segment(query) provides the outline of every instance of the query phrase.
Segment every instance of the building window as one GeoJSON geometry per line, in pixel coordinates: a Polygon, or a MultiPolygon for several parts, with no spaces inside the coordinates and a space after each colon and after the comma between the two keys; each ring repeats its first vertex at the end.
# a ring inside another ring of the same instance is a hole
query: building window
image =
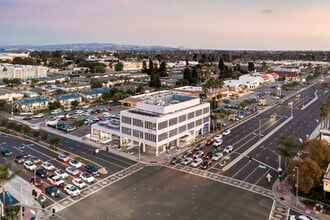
{"type": "Polygon", "coordinates": [[[209,113],[210,109],[207,107],[203,109],[203,114],[209,113]]]}
{"type": "Polygon", "coordinates": [[[131,118],[130,117],[122,116],[121,119],[122,123],[129,124],[131,124],[131,118]]]}
{"type": "Polygon", "coordinates": [[[168,138],[167,133],[166,131],[165,133],[159,134],[158,137],[158,142],[165,140],[168,138]]]}
{"type": "Polygon", "coordinates": [[[196,117],[202,115],[202,109],[198,110],[196,112],[196,117]]]}
{"type": "Polygon", "coordinates": [[[173,126],[173,125],[177,124],[177,118],[176,117],[169,120],[169,126],[173,126]]]}
{"type": "Polygon", "coordinates": [[[158,130],[161,130],[168,127],[168,121],[165,121],[158,123],[158,130]]]}
{"type": "Polygon", "coordinates": [[[170,130],[169,133],[169,137],[173,137],[173,136],[177,135],[177,128],[170,130]]]}
{"type": "Polygon", "coordinates": [[[184,126],[179,127],[179,133],[182,133],[186,131],[186,125],[182,125],[184,126]]]}
{"type": "Polygon", "coordinates": [[[196,121],[196,126],[202,125],[202,119],[200,119],[196,121]]]}
{"type": "Polygon", "coordinates": [[[138,130],[133,129],[133,136],[135,137],[139,137],[137,138],[143,139],[143,132],[138,130]]]}
{"type": "Polygon", "coordinates": [[[192,112],[188,114],[188,119],[190,119],[194,118],[194,112],[192,112]]]}
{"type": "Polygon", "coordinates": [[[133,125],[139,127],[141,127],[142,129],[143,125],[143,121],[138,119],[133,118],[133,125]]]}
{"type": "Polygon", "coordinates": [[[145,133],[145,139],[152,142],[156,142],[156,135],[154,135],[149,133],[145,133]]]}
{"type": "Polygon", "coordinates": [[[204,117],[203,119],[203,123],[205,123],[209,122],[209,117],[204,117]]]}
{"type": "Polygon", "coordinates": [[[145,128],[147,129],[156,130],[156,123],[152,123],[152,122],[145,121],[145,128]]]}
{"type": "Polygon", "coordinates": [[[188,130],[194,128],[196,126],[194,124],[196,123],[192,122],[188,124],[188,130]]]}
{"type": "Polygon", "coordinates": [[[124,134],[131,135],[131,129],[130,128],[122,127],[122,133],[124,134]]]}
{"type": "Polygon", "coordinates": [[[180,123],[186,121],[186,114],[179,116],[179,121],[180,123]]]}

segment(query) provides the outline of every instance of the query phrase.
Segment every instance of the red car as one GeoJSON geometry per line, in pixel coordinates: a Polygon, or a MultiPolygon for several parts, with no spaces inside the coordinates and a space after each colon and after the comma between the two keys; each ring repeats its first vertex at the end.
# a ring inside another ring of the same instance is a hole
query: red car
{"type": "Polygon", "coordinates": [[[112,111],[113,110],[112,107],[108,107],[108,111],[112,111]]]}
{"type": "Polygon", "coordinates": [[[205,143],[206,145],[210,145],[211,144],[215,141],[214,138],[209,138],[211,139],[207,139],[205,143]]]}
{"type": "Polygon", "coordinates": [[[69,119],[65,117],[62,117],[61,120],[66,121],[69,119]]]}
{"type": "Polygon", "coordinates": [[[36,186],[41,186],[42,184],[42,180],[38,177],[33,176],[33,177],[30,178],[30,183],[35,185],[36,186]]]}

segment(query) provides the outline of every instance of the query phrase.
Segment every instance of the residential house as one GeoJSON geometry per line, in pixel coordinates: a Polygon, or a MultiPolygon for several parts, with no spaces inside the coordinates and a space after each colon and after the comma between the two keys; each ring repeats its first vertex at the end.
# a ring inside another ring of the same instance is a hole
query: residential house
{"type": "Polygon", "coordinates": [[[84,101],[88,102],[92,102],[101,98],[102,98],[102,94],[110,91],[110,89],[108,88],[95,88],[91,90],[82,91],[83,96],[84,100],[84,101]]]}
{"type": "Polygon", "coordinates": [[[61,106],[66,107],[64,108],[71,107],[71,103],[74,101],[79,101],[77,102],[82,103],[82,96],[80,94],[76,93],[69,93],[71,94],[58,95],[54,97],[59,103],[60,101],[61,106]]]}
{"type": "Polygon", "coordinates": [[[49,106],[49,102],[48,97],[35,97],[37,98],[26,99],[15,101],[15,108],[18,112],[22,113],[23,112],[33,112],[33,113],[37,111],[47,109],[49,106]]]}

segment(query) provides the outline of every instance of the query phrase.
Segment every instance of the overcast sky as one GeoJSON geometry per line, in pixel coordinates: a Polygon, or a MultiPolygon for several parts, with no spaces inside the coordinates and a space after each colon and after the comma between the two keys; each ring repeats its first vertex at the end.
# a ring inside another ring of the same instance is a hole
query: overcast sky
{"type": "Polygon", "coordinates": [[[183,47],[197,49],[262,50],[330,50],[330,0],[176,0],[40,0],[0,0],[0,45],[41,45],[71,43],[105,43],[183,47]]]}

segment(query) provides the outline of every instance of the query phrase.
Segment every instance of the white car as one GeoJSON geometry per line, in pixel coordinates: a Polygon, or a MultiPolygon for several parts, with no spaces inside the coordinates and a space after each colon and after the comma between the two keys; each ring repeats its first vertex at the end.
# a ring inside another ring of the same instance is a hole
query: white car
{"type": "Polygon", "coordinates": [[[80,174],[80,178],[84,181],[88,183],[91,183],[95,181],[95,178],[88,173],[86,172],[80,174]]]}
{"type": "Polygon", "coordinates": [[[71,165],[69,166],[72,166],[76,168],[78,168],[82,167],[82,163],[77,160],[73,159],[74,160],[70,160],[69,164],[71,165]]]}
{"type": "Polygon", "coordinates": [[[77,176],[80,172],[78,169],[72,166],[68,166],[66,169],[66,172],[70,174],[75,176],[76,174],[77,176]]]}
{"type": "Polygon", "coordinates": [[[48,171],[54,170],[55,168],[50,162],[46,161],[47,162],[43,162],[42,165],[43,168],[48,171]]]}
{"type": "Polygon", "coordinates": [[[200,164],[201,166],[201,164],[203,161],[203,159],[199,158],[197,158],[193,160],[191,164],[192,167],[198,167],[200,164]]]}
{"type": "Polygon", "coordinates": [[[47,179],[50,184],[54,186],[63,186],[64,184],[63,178],[62,180],[59,176],[53,175],[49,176],[48,175],[47,179]]]}
{"type": "Polygon", "coordinates": [[[70,160],[70,158],[64,154],[59,154],[58,157],[58,159],[64,162],[66,162],[70,160]]]}
{"type": "Polygon", "coordinates": [[[85,188],[83,187],[87,187],[87,185],[82,179],[78,178],[74,178],[72,181],[72,184],[76,186],[80,189],[85,188]]]}
{"type": "Polygon", "coordinates": [[[215,153],[212,157],[212,160],[216,161],[220,159],[223,155],[224,154],[217,152],[219,153],[215,153]]]}
{"type": "Polygon", "coordinates": [[[204,152],[202,151],[196,151],[193,156],[193,158],[201,158],[204,154],[204,152]]]}
{"type": "Polygon", "coordinates": [[[80,195],[80,190],[75,186],[71,184],[67,184],[64,189],[65,192],[72,196],[76,196],[80,195]]]}
{"type": "Polygon", "coordinates": [[[36,169],[36,165],[31,161],[28,160],[24,162],[23,166],[28,170],[32,171],[36,169]]]}
{"type": "Polygon", "coordinates": [[[220,134],[216,135],[214,138],[215,140],[219,140],[224,136],[220,134]]]}
{"type": "Polygon", "coordinates": [[[62,169],[58,169],[55,171],[55,175],[62,178],[63,179],[67,178],[68,177],[69,177],[68,173],[67,173],[62,169]]]}
{"type": "Polygon", "coordinates": [[[213,146],[217,146],[216,147],[221,145],[223,142],[221,139],[216,140],[213,144],[213,146]]]}
{"type": "Polygon", "coordinates": [[[87,185],[82,179],[78,178],[74,178],[72,181],[73,186],[74,185],[80,189],[87,187],[87,185]]]}
{"type": "Polygon", "coordinates": [[[227,130],[223,131],[222,135],[226,135],[225,136],[230,134],[232,132],[230,130],[227,130]]]}
{"type": "Polygon", "coordinates": [[[306,217],[308,216],[302,215],[298,215],[300,216],[295,215],[291,215],[290,218],[290,220],[310,220],[310,218],[306,217]]]}
{"type": "Polygon", "coordinates": [[[228,145],[224,148],[223,152],[227,153],[231,153],[229,152],[233,150],[233,146],[229,145],[228,145]]]}
{"type": "Polygon", "coordinates": [[[188,165],[194,160],[190,157],[185,157],[187,158],[184,158],[181,162],[182,165],[188,165]]]}

